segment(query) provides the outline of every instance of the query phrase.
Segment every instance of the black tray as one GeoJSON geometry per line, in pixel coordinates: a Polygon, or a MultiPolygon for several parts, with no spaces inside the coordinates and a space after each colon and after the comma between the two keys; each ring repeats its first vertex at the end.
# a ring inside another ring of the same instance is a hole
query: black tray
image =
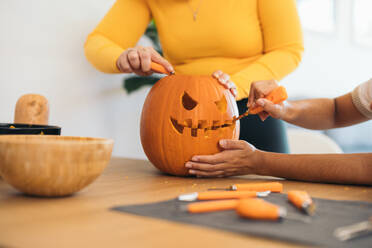
{"type": "Polygon", "coordinates": [[[61,133],[61,128],[57,126],[40,125],[26,124],[20,124],[4,123],[0,123],[0,135],[30,135],[34,134],[55,135],[60,135],[61,133]]]}

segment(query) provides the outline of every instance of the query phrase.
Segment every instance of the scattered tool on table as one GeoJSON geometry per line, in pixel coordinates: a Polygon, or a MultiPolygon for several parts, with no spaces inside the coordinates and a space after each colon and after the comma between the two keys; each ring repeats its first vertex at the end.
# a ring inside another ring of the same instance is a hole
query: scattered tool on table
{"type": "Polygon", "coordinates": [[[170,72],[164,68],[164,66],[155,62],[151,62],[151,70],[153,71],[161,74],[172,75],[174,74],[174,72],[170,72]]]}
{"type": "MultiPolygon", "coordinates": [[[[280,86],[275,89],[269,94],[265,97],[264,98],[276,104],[280,103],[286,100],[288,97],[286,90],[284,86],[280,86]]],[[[259,106],[252,108],[248,108],[248,110],[244,113],[237,117],[234,117],[234,121],[240,120],[240,119],[249,115],[250,114],[257,114],[263,111],[263,108],[260,106],[259,106]]]]}
{"type": "Polygon", "coordinates": [[[311,215],[314,213],[315,209],[315,205],[312,200],[310,196],[306,191],[293,190],[288,192],[288,200],[294,205],[298,208],[305,212],[306,214],[311,215]]]}
{"type": "Polygon", "coordinates": [[[206,200],[213,200],[232,199],[248,198],[261,197],[265,197],[270,194],[270,191],[257,192],[255,191],[209,191],[205,192],[196,192],[185,194],[180,195],[177,200],[184,201],[206,200]]]}
{"type": "Polygon", "coordinates": [[[239,201],[240,200],[235,199],[231,200],[227,200],[207,201],[191,203],[187,205],[187,211],[191,213],[202,213],[220,211],[227,210],[231,210],[235,209],[239,201]]]}
{"type": "Polygon", "coordinates": [[[372,235],[372,215],[368,220],[350,225],[337,228],[334,232],[334,236],[338,239],[342,241],[347,241],[355,238],[360,237],[367,235],[372,235]]]}
{"type": "Polygon", "coordinates": [[[248,198],[244,199],[240,199],[235,208],[238,215],[245,218],[263,220],[280,220],[284,218],[294,220],[301,221],[307,223],[311,221],[308,217],[294,215],[287,213],[285,208],[268,202],[261,199],[248,198]]]}
{"type": "Polygon", "coordinates": [[[277,182],[269,182],[265,183],[256,183],[236,184],[232,185],[228,188],[211,188],[208,190],[222,190],[241,191],[254,191],[258,192],[269,191],[277,193],[279,193],[283,191],[283,186],[281,183],[277,182]]]}

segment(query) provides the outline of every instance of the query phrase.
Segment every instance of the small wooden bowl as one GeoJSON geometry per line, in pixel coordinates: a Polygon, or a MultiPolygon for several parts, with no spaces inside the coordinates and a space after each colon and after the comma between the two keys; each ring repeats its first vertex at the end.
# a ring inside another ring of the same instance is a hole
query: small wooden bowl
{"type": "Polygon", "coordinates": [[[72,194],[82,189],[94,181],[102,172],[110,160],[113,146],[113,140],[97,138],[73,137],[50,135],[4,135],[0,137],[0,174],[5,181],[17,189],[27,194],[39,196],[63,196],[72,194]]]}

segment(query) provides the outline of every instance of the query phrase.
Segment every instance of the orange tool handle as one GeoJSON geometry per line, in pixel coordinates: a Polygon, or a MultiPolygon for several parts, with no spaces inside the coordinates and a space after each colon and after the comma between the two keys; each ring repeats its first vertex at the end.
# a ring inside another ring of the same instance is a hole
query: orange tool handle
{"type": "Polygon", "coordinates": [[[260,192],[265,191],[278,192],[278,193],[283,191],[283,186],[281,183],[277,182],[270,182],[268,183],[258,183],[240,184],[236,184],[231,186],[232,189],[235,190],[240,191],[244,190],[260,192]]]}
{"type": "MultiPolygon", "coordinates": [[[[268,95],[264,98],[276,104],[280,103],[286,100],[288,97],[286,90],[284,86],[280,86],[275,89],[268,95]]],[[[259,106],[257,106],[250,110],[249,111],[250,114],[257,114],[263,111],[263,108],[259,106]]]]}
{"type": "Polygon", "coordinates": [[[304,207],[304,204],[309,205],[313,204],[312,203],[312,200],[309,194],[305,191],[304,191],[293,190],[288,192],[288,200],[298,208],[301,209],[304,207]]]}
{"type": "Polygon", "coordinates": [[[257,192],[253,191],[208,191],[206,192],[202,192],[198,193],[198,200],[212,200],[231,199],[249,198],[253,198],[257,196],[257,192]]]}
{"type": "Polygon", "coordinates": [[[163,65],[159,64],[155,62],[151,62],[151,70],[158,73],[170,75],[171,73],[166,70],[163,65]]]}
{"type": "Polygon", "coordinates": [[[198,213],[211,212],[218,211],[235,209],[237,205],[239,200],[219,200],[217,201],[213,201],[199,202],[188,204],[187,207],[188,212],[193,213],[198,213]]]}
{"type": "Polygon", "coordinates": [[[269,220],[276,220],[280,219],[281,215],[280,207],[271,203],[265,201],[261,199],[255,199],[251,198],[253,199],[241,199],[237,205],[236,207],[236,211],[239,216],[246,218],[254,219],[269,220]]]}

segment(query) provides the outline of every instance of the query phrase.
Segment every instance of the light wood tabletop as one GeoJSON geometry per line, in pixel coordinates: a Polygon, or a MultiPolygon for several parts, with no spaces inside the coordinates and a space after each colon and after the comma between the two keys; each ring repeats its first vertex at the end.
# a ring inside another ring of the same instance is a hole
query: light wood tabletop
{"type": "MultiPolygon", "coordinates": [[[[159,173],[148,161],[122,158],[113,158],[103,174],[91,185],[73,196],[60,198],[44,198],[30,197],[19,193],[0,179],[0,247],[149,247],[251,247],[299,247],[293,244],[201,227],[185,224],[127,214],[110,210],[113,206],[154,202],[173,198],[182,193],[207,190],[212,187],[224,187],[234,183],[268,180],[275,180],[269,177],[249,176],[218,179],[185,178],[169,176],[159,173]]],[[[307,191],[314,197],[342,200],[353,200],[372,201],[372,187],[310,183],[283,180],[284,191],[295,189],[307,191]]]]}

